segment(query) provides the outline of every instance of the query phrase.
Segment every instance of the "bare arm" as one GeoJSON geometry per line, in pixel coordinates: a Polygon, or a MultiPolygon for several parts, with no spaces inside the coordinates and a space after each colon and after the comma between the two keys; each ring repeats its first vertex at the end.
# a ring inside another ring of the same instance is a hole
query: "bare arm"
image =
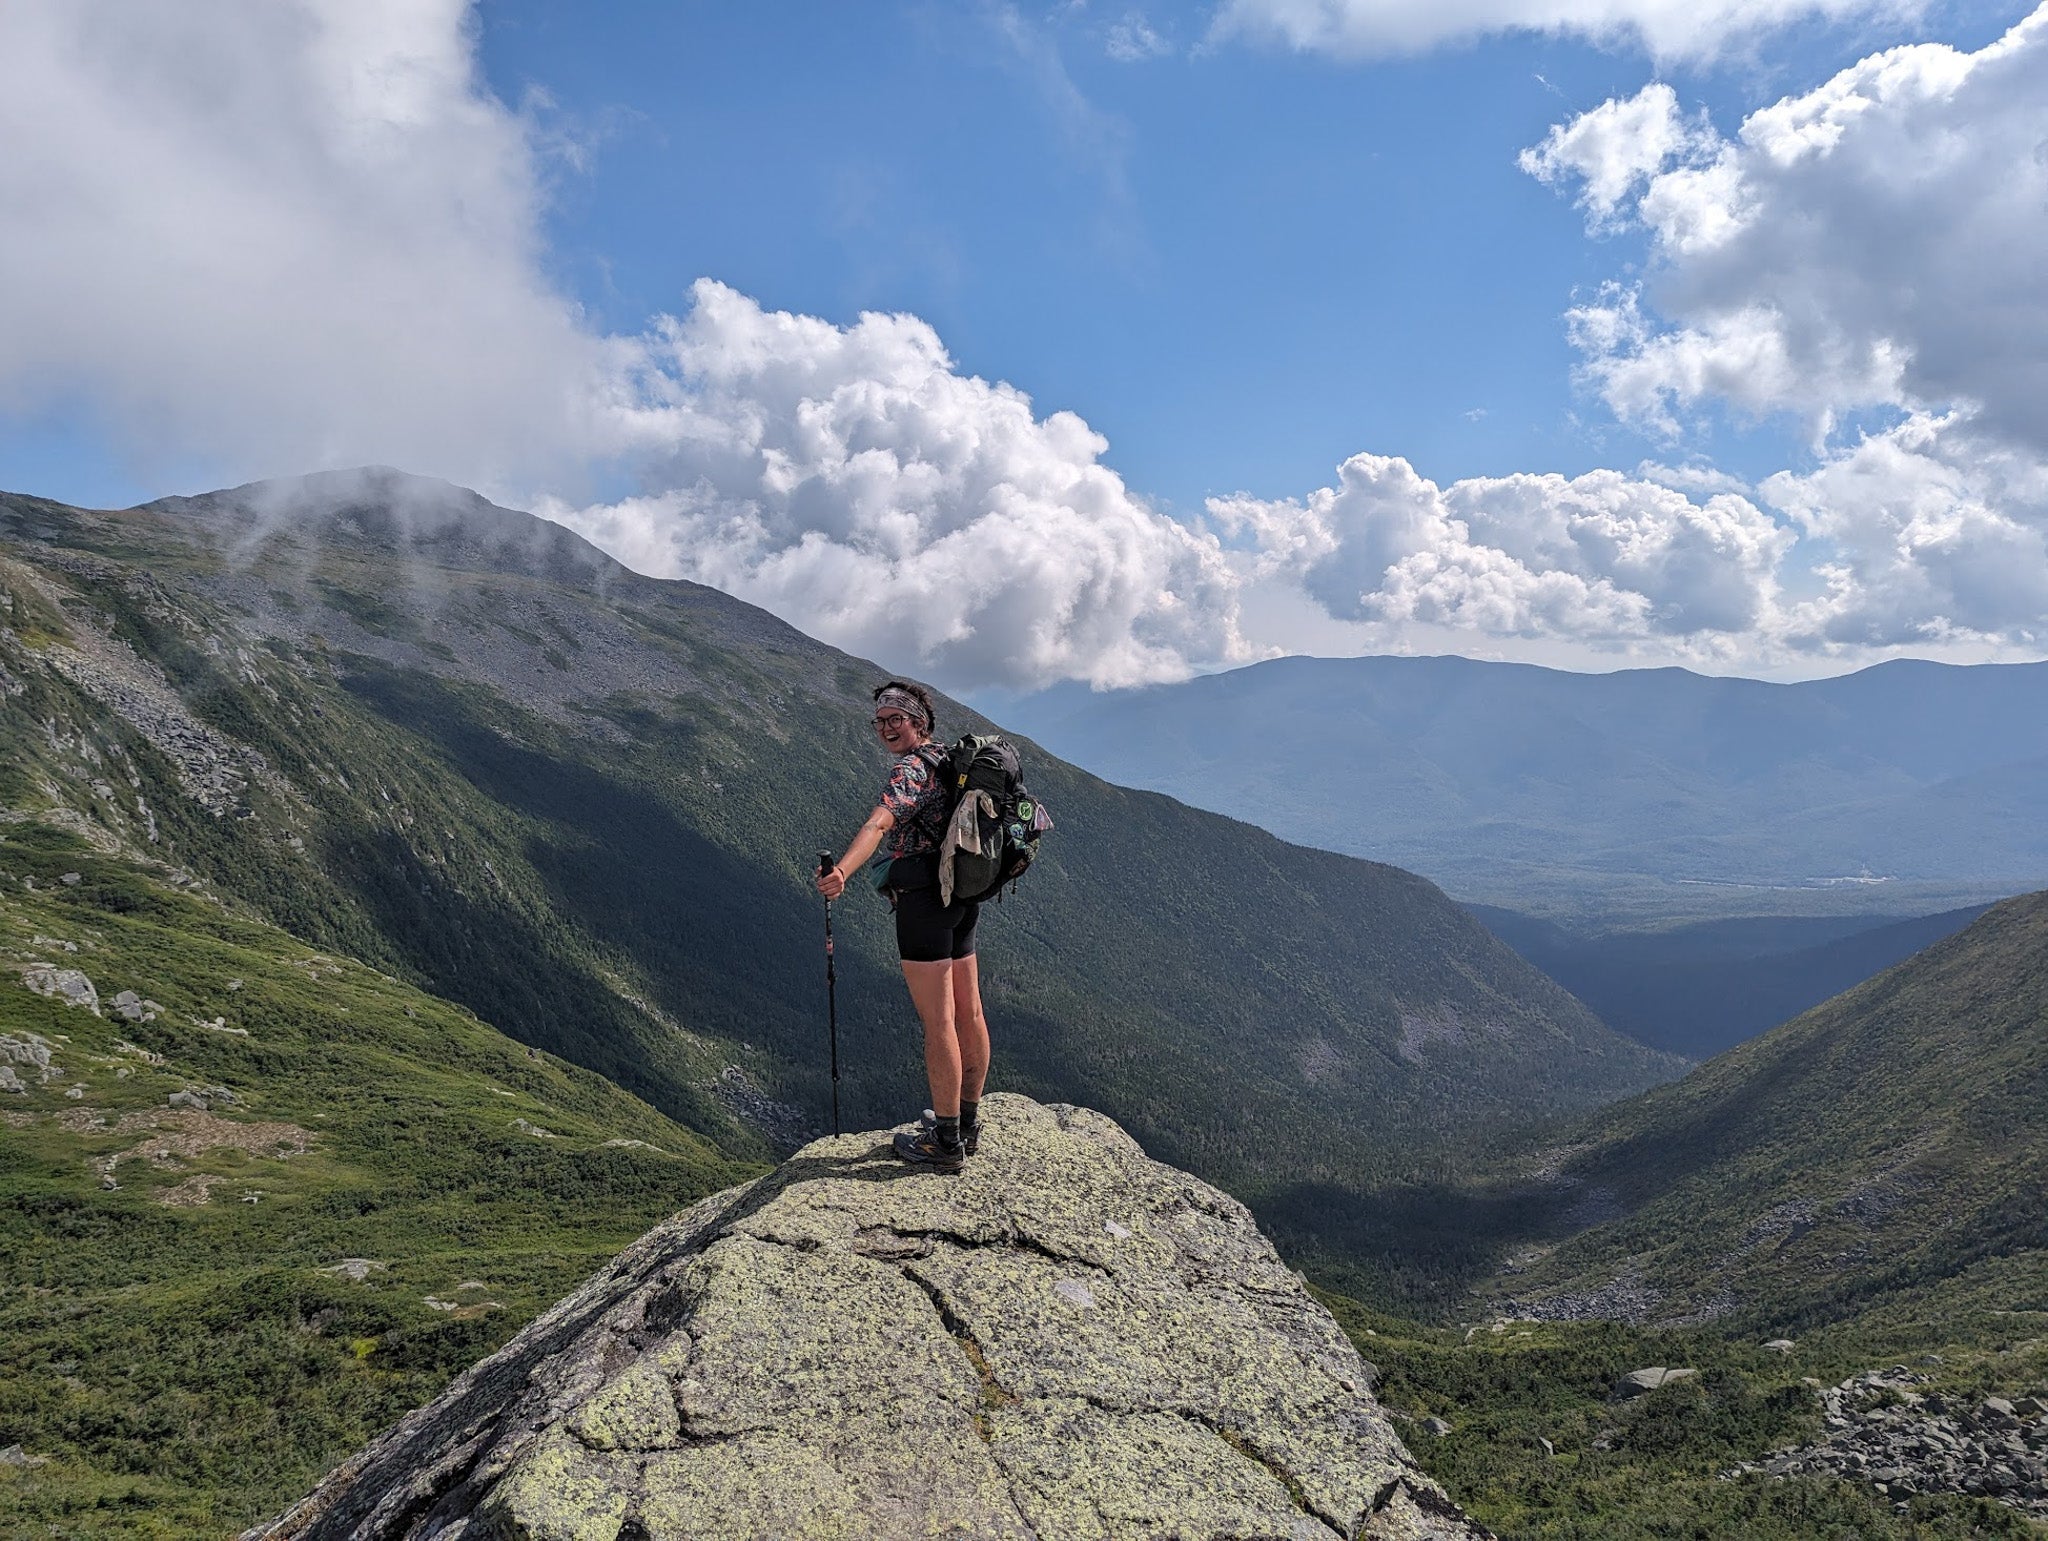
{"type": "Polygon", "coordinates": [[[836,899],[844,891],[849,873],[859,868],[875,854],[881,842],[895,826],[896,818],[887,808],[878,806],[871,813],[836,864],[816,878],[816,887],[828,899],[836,899]]]}

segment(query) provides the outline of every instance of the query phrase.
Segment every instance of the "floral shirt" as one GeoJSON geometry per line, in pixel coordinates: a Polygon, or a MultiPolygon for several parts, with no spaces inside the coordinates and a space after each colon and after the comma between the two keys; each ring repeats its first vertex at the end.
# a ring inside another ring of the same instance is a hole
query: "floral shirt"
{"type": "Polygon", "coordinates": [[[937,853],[944,838],[946,791],[933,763],[941,751],[929,745],[901,756],[893,765],[879,804],[897,820],[883,843],[882,853],[891,859],[937,853]]]}

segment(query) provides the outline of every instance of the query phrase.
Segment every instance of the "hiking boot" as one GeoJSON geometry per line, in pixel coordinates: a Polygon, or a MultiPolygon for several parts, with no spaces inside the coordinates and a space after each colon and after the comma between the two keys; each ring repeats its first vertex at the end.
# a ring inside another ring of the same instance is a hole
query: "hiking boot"
{"type": "Polygon", "coordinates": [[[965,1149],[961,1143],[948,1143],[941,1140],[936,1128],[920,1128],[917,1133],[899,1132],[893,1136],[893,1149],[897,1158],[909,1164],[926,1166],[936,1171],[948,1173],[961,1173],[964,1168],[965,1149]]]}
{"type": "MultiPolygon", "coordinates": [[[[964,1153],[969,1156],[977,1154],[981,1125],[979,1119],[973,1126],[963,1126],[961,1133],[964,1153]]],[[[921,1112],[919,1134],[925,1134],[936,1128],[937,1118],[933,1109],[927,1108],[921,1112]]]]}

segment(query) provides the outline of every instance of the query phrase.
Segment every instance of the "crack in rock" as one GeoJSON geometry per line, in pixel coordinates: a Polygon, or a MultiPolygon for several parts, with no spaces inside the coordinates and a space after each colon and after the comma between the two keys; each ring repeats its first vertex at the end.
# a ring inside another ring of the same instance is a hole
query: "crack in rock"
{"type": "Polygon", "coordinates": [[[990,1407],[1013,1404],[1019,1399],[1003,1387],[997,1379],[984,1351],[965,1322],[954,1312],[938,1286],[904,1268],[900,1274],[929,1298],[944,1328],[956,1342],[975,1373],[981,1389],[982,1406],[974,1414],[973,1427],[984,1445],[993,1445],[993,1432],[988,1423],[987,1412],[990,1407]]]}
{"type": "Polygon", "coordinates": [[[1254,1440],[1243,1432],[1199,1418],[1191,1420],[1209,1429],[1225,1444],[1242,1456],[1265,1470],[1281,1484],[1298,1509],[1325,1525],[1335,1535],[1348,1541],[1349,1527],[1343,1520],[1325,1511],[1313,1503],[1301,1481],[1282,1461],[1262,1450],[1254,1440]]]}

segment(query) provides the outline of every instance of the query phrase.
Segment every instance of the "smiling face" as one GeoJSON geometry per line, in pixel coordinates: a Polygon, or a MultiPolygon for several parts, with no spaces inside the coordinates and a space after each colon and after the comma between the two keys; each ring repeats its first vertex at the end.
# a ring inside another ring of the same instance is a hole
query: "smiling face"
{"type": "Polygon", "coordinates": [[[873,724],[882,742],[893,754],[900,755],[910,752],[926,740],[926,736],[915,719],[896,707],[883,705],[874,715],[873,724]]]}

